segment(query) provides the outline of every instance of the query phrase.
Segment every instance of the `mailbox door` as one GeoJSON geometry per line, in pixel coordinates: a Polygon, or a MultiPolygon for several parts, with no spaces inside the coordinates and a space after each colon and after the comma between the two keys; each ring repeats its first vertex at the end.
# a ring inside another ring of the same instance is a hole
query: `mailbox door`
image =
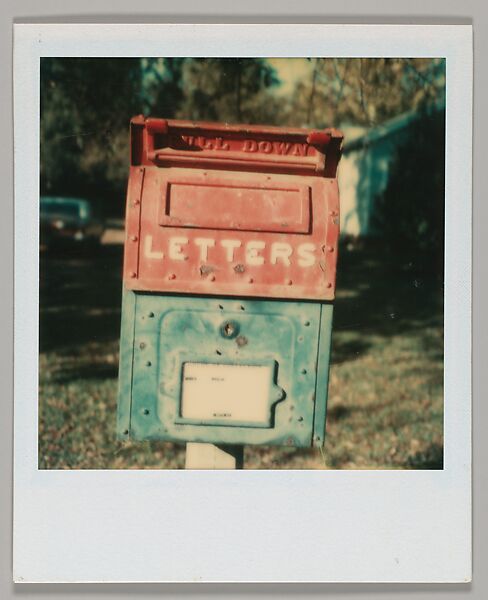
{"type": "Polygon", "coordinates": [[[138,203],[129,202],[127,209],[127,236],[124,280],[130,289],[185,293],[299,299],[331,300],[334,296],[339,215],[337,179],[312,176],[239,172],[181,168],[159,168],[154,166],[132,173],[129,195],[139,199],[138,203]]]}
{"type": "Polygon", "coordinates": [[[309,446],[323,444],[324,434],[332,305],[319,303],[217,298],[163,296],[126,290],[124,294],[118,431],[121,438],[206,442],[213,443],[309,446]]]}

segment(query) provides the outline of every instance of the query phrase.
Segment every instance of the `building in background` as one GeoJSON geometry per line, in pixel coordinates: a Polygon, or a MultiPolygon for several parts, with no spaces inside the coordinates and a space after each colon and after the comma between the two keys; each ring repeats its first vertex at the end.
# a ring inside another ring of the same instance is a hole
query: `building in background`
{"type": "MultiPolygon", "coordinates": [[[[421,114],[417,111],[409,111],[373,128],[357,127],[341,127],[346,137],[338,176],[341,193],[341,236],[346,237],[364,237],[377,235],[374,216],[377,198],[385,192],[391,175],[391,167],[400,147],[407,142],[413,126],[418,122],[421,114]]],[[[436,107],[435,111],[444,111],[444,103],[436,107]]]]}

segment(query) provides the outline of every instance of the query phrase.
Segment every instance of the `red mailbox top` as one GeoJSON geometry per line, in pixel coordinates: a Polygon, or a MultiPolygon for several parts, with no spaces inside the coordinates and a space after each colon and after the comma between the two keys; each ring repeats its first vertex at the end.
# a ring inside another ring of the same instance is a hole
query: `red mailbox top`
{"type": "Polygon", "coordinates": [[[129,289],[181,293],[304,299],[330,299],[334,298],[339,221],[339,201],[336,174],[343,135],[333,128],[321,131],[260,126],[232,125],[145,118],[141,116],[131,120],[131,164],[127,199],[124,280],[129,289]]]}

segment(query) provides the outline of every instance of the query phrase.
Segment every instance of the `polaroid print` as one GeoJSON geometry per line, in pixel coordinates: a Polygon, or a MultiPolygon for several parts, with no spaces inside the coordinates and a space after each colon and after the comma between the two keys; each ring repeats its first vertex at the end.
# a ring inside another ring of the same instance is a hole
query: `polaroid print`
{"type": "Polygon", "coordinates": [[[16,371],[16,472],[15,577],[17,581],[462,581],[470,578],[469,485],[469,325],[470,257],[463,245],[469,239],[471,74],[470,27],[299,26],[308,37],[291,57],[286,51],[286,26],[269,27],[269,42],[256,41],[258,26],[198,26],[195,40],[186,26],[116,26],[16,26],[16,186],[17,310],[24,304],[30,317],[16,322],[16,360],[38,333],[38,353],[30,346],[28,378],[16,371]],[[273,553],[282,543],[301,546],[318,531],[325,534],[296,561],[274,562],[273,553]],[[89,533],[95,527],[100,548],[119,546],[118,558],[76,560],[91,548],[89,533]],[[230,543],[246,555],[261,545],[265,534],[269,542],[258,563],[225,556],[230,543]],[[78,535],[69,555],[62,555],[69,531],[78,535]],[[134,547],[143,545],[145,562],[133,564],[134,547]],[[89,43],[102,31],[106,34],[95,50],[89,43]],[[225,57],[215,50],[224,41],[230,49],[225,57]],[[346,538],[357,540],[353,559],[346,538]],[[119,545],[127,526],[131,542],[119,545]]]}

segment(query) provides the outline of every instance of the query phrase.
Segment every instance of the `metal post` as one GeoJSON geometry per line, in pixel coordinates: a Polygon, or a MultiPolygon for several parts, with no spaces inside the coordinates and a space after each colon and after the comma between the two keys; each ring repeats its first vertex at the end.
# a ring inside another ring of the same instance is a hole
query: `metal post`
{"type": "Polygon", "coordinates": [[[243,445],[216,445],[205,443],[187,443],[186,448],[185,469],[243,469],[243,445]]]}

